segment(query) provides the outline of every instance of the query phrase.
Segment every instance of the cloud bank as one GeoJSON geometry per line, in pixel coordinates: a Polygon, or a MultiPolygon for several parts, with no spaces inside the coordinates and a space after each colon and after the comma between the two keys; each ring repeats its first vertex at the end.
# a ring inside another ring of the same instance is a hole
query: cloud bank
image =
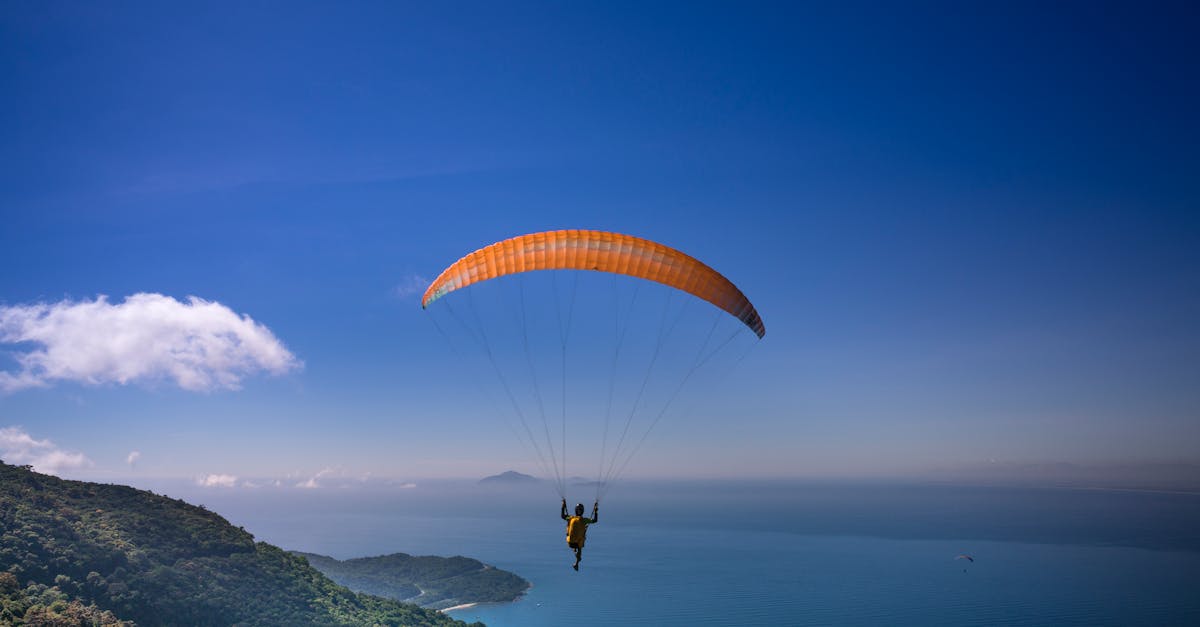
{"type": "Polygon", "coordinates": [[[321,486],[320,481],[323,478],[333,475],[336,470],[327,467],[318,472],[317,474],[305,481],[297,483],[294,487],[308,489],[313,489],[321,486]]]}
{"type": "Polygon", "coordinates": [[[224,474],[209,474],[202,477],[197,478],[196,482],[198,486],[207,487],[212,487],[230,488],[238,486],[238,477],[234,475],[224,474]]]}
{"type": "Polygon", "coordinates": [[[45,474],[59,475],[61,471],[82,468],[93,464],[83,453],[66,451],[59,448],[49,440],[36,440],[20,427],[0,427],[0,459],[9,464],[18,465],[31,465],[35,471],[45,474]]]}
{"type": "Polygon", "coordinates": [[[204,488],[271,489],[289,490],[348,489],[403,489],[408,490],[417,488],[418,484],[389,478],[375,477],[370,473],[360,474],[352,474],[336,467],[326,467],[310,476],[292,474],[285,478],[253,477],[222,473],[214,473],[204,474],[194,477],[194,485],[204,488]]]}
{"type": "Polygon", "coordinates": [[[239,315],[222,304],[190,296],[185,303],[161,294],[141,293],[127,297],[123,303],[111,304],[104,295],[91,300],[0,307],[0,344],[10,344],[19,368],[14,372],[0,371],[0,393],[35,387],[44,387],[58,381],[72,381],[90,385],[121,384],[167,380],[188,391],[239,389],[243,377],[262,372],[278,376],[303,366],[265,326],[244,315],[239,315]]]}

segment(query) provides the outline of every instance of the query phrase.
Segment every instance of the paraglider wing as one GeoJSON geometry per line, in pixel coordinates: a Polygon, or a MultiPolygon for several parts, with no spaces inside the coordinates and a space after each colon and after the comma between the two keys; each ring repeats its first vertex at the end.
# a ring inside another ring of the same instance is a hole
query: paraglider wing
{"type": "Polygon", "coordinates": [[[969,555],[963,554],[959,554],[961,555],[956,556],[955,560],[964,559],[965,559],[973,563],[974,561],[973,557],[969,555]]]}
{"type": "Polygon", "coordinates": [[[451,292],[485,280],[512,274],[537,270],[590,270],[626,275],[653,281],[687,292],[714,305],[739,319],[762,339],[766,328],[756,310],[742,292],[730,281],[707,265],[677,250],[643,238],[596,230],[560,230],[523,235],[498,242],[470,253],[444,270],[427,289],[422,298],[422,308],[451,292]]]}

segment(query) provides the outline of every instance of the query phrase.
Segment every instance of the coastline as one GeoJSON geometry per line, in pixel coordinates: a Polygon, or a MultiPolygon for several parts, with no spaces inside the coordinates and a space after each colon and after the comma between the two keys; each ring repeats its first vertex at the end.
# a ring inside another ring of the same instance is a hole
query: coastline
{"type": "Polygon", "coordinates": [[[483,605],[504,605],[517,602],[523,599],[534,586],[531,581],[528,586],[516,597],[508,601],[476,602],[461,604],[437,610],[444,613],[453,611],[464,610],[483,605]]]}

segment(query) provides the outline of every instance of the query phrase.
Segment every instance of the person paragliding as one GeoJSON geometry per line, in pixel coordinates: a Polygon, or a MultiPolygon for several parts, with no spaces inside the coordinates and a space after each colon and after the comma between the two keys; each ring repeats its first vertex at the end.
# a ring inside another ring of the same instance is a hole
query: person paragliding
{"type": "Polygon", "coordinates": [[[582,503],[576,504],[574,516],[568,516],[566,498],[562,502],[561,519],[567,521],[566,538],[568,546],[573,550],[575,555],[574,570],[578,571],[584,545],[586,541],[587,526],[598,523],[598,501],[594,504],[591,518],[584,517],[585,508],[582,503]]]}
{"type": "Polygon", "coordinates": [[[449,331],[432,316],[437,331],[454,347],[456,342],[473,347],[497,382],[497,413],[511,419],[510,427],[549,476],[562,500],[561,518],[567,522],[566,539],[575,556],[574,569],[578,571],[588,527],[598,521],[598,503],[646,442],[651,431],[689,391],[705,385],[699,378],[719,376],[718,354],[730,370],[739,362],[730,344],[747,336],[761,340],[765,334],[764,321],[741,289],[712,267],[681,251],[641,237],[597,230],[563,229],[515,236],[477,249],[445,268],[424,291],[420,303],[424,309],[446,298],[442,309],[449,331]],[[572,450],[597,450],[596,497],[590,518],[581,502],[569,516],[566,498],[568,425],[572,433],[584,433],[581,444],[595,438],[596,447],[572,445],[572,450]],[[476,285],[505,277],[548,271],[552,295],[536,289],[526,294],[524,277],[498,291],[496,301],[480,298],[482,313],[475,306],[476,285]],[[587,288],[577,295],[580,276],[592,273],[612,274],[611,304],[587,288]],[[568,298],[560,300],[556,277],[563,271],[574,275],[568,298]],[[716,311],[685,318],[688,307],[698,301],[716,306],[716,311]],[[627,306],[618,291],[627,279],[636,279],[627,306]],[[558,383],[558,390],[547,393],[538,380],[558,383]],[[451,304],[457,297],[466,309],[460,317],[451,304]],[[691,297],[677,304],[671,298],[678,291],[691,297]],[[612,342],[597,342],[597,338],[611,330],[612,342]],[[666,287],[641,290],[644,281],[666,287]],[[596,418],[595,430],[578,428],[596,418]],[[588,305],[576,305],[577,296],[588,305]]]}

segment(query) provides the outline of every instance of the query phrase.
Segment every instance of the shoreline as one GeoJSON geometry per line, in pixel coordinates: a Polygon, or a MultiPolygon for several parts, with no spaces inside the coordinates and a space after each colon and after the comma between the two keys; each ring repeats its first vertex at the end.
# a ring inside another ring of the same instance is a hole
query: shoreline
{"type": "Polygon", "coordinates": [[[464,610],[483,605],[501,605],[515,603],[525,598],[530,590],[535,586],[530,582],[527,588],[521,592],[522,593],[510,601],[486,601],[461,604],[436,610],[443,613],[453,611],[464,610]]]}

